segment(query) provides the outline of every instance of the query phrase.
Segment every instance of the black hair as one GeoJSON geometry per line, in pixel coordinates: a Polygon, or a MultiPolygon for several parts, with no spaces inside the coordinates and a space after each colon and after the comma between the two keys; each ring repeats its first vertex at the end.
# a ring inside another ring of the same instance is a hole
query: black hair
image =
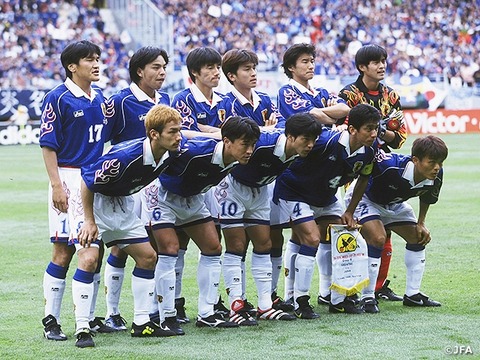
{"type": "Polygon", "coordinates": [[[284,53],[282,66],[284,69],[284,71],[288,78],[292,78],[293,76],[291,72],[288,68],[292,66],[295,66],[298,59],[302,54],[307,54],[313,56],[314,59],[316,55],[316,51],[314,46],[310,44],[304,43],[299,43],[301,44],[296,44],[292,46],[284,53]]]}
{"type": "Polygon", "coordinates": [[[202,47],[193,49],[189,52],[186,58],[186,64],[188,71],[190,77],[195,84],[196,79],[192,72],[200,72],[201,68],[207,65],[220,65],[222,61],[222,58],[219,52],[213,48],[209,47],[202,47]]]}
{"type": "Polygon", "coordinates": [[[352,126],[358,130],[364,125],[368,123],[378,123],[381,119],[381,114],[378,109],[370,105],[361,103],[355,106],[349,111],[348,118],[348,124],[352,126]]]}
{"type": "Polygon", "coordinates": [[[440,163],[446,159],[448,155],[448,150],[447,146],[444,141],[437,137],[432,135],[427,136],[415,139],[412,145],[411,155],[416,157],[421,160],[426,157],[440,163]]]}
{"type": "Polygon", "coordinates": [[[256,142],[260,135],[260,129],[257,123],[253,120],[247,117],[233,116],[226,120],[223,124],[221,128],[221,132],[222,138],[226,137],[233,142],[238,139],[243,138],[247,141],[252,141],[256,142]]]}
{"type": "Polygon", "coordinates": [[[166,51],[160,48],[151,46],[145,46],[136,51],[131,58],[129,62],[129,72],[131,81],[137,84],[140,82],[140,78],[137,72],[139,68],[140,69],[144,69],[147,64],[151,63],[156,60],[158,56],[162,56],[166,64],[168,64],[169,60],[168,56],[166,51]]]}
{"type": "Polygon", "coordinates": [[[67,68],[71,64],[78,64],[82,58],[87,58],[95,54],[99,56],[101,55],[101,50],[99,46],[87,40],[84,40],[72,43],[71,43],[66,46],[62,52],[60,57],[62,65],[66,72],[66,76],[71,79],[73,75],[71,71],[67,68]]]}
{"type": "Polygon", "coordinates": [[[315,138],[321,134],[323,127],[316,119],[315,116],[309,113],[297,113],[292,115],[286,120],[285,129],[285,135],[290,135],[294,137],[303,136],[310,138],[315,138]]]}
{"type": "Polygon", "coordinates": [[[388,55],[386,50],[382,47],[378,45],[374,44],[369,44],[361,47],[357,52],[355,56],[355,64],[358,71],[362,74],[362,72],[360,69],[360,65],[368,66],[371,61],[377,61],[386,60],[388,55]]]}
{"type": "Polygon", "coordinates": [[[254,65],[258,65],[259,60],[257,55],[251,50],[247,50],[231,49],[225,53],[222,59],[222,68],[223,72],[227,78],[227,79],[232,85],[233,83],[228,77],[228,73],[236,74],[239,67],[245,64],[253,63],[254,65]]]}

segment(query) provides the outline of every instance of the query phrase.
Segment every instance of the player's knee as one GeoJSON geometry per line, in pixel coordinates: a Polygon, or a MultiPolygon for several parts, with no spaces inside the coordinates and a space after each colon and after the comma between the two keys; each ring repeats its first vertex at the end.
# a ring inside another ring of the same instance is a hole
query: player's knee
{"type": "Polygon", "coordinates": [[[94,252],[86,252],[86,251],[82,253],[79,253],[79,258],[78,260],[79,264],[79,268],[83,269],[83,270],[91,272],[95,272],[98,262],[98,253],[94,252]]]}
{"type": "Polygon", "coordinates": [[[138,266],[145,269],[155,269],[156,263],[158,258],[155,250],[153,248],[148,251],[146,251],[144,257],[143,255],[141,259],[138,263],[137,261],[137,266],[138,266]]]}
{"type": "Polygon", "coordinates": [[[368,244],[378,248],[383,248],[384,244],[385,244],[386,238],[385,234],[374,234],[376,235],[369,236],[368,240],[366,239],[368,244]]]}
{"type": "Polygon", "coordinates": [[[68,267],[71,261],[74,254],[75,250],[73,246],[68,247],[66,244],[62,244],[65,246],[55,246],[53,249],[52,258],[52,262],[60,266],[64,267],[68,267]]]}
{"type": "Polygon", "coordinates": [[[254,251],[258,253],[265,253],[270,252],[270,251],[272,247],[272,243],[270,239],[268,238],[264,238],[266,239],[261,239],[254,241],[253,242],[254,247],[254,251]]]}
{"type": "MultiPolygon", "coordinates": [[[[207,255],[220,255],[222,252],[222,246],[220,242],[218,241],[211,241],[208,243],[203,245],[201,249],[200,249],[202,254],[207,255]]],[[[243,249],[238,253],[241,253],[245,250],[243,249]]]]}

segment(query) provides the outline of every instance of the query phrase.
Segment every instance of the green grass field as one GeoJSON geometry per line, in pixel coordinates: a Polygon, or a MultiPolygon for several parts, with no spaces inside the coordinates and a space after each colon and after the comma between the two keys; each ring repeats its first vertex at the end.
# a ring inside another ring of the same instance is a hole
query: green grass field
{"type": "MultiPolygon", "coordinates": [[[[192,323],[184,326],[187,336],[163,339],[132,339],[128,333],[116,334],[100,334],[95,337],[96,347],[92,349],[77,349],[74,345],[74,320],[70,286],[66,289],[62,311],[62,327],[70,339],[65,342],[53,342],[43,339],[41,320],[44,316],[42,282],[44,270],[51,257],[51,248],[48,238],[46,201],[48,181],[39,146],[1,146],[0,152],[0,359],[9,359],[279,359],[437,359],[450,357],[449,352],[468,353],[469,358],[480,358],[480,246],[478,242],[480,227],[478,216],[480,212],[480,169],[479,134],[465,135],[446,135],[442,137],[449,146],[450,154],[445,163],[444,186],[438,203],[430,208],[427,221],[433,239],[427,248],[427,266],[423,282],[423,291],[442,303],[443,307],[426,309],[406,308],[400,303],[380,302],[381,312],[375,315],[368,314],[356,315],[329,314],[326,307],[314,306],[321,316],[318,320],[299,320],[287,323],[275,322],[261,322],[258,327],[225,330],[217,329],[197,329],[192,323]]],[[[195,245],[190,245],[186,258],[183,294],[187,300],[187,314],[194,320],[196,313],[196,262],[198,254],[195,245]]],[[[394,252],[390,274],[393,290],[402,295],[405,288],[404,241],[394,236],[394,252]]],[[[121,306],[122,314],[131,324],[132,316],[132,298],[130,290],[130,274],[133,264],[129,259],[121,306]]],[[[97,307],[99,316],[105,316],[105,298],[100,294],[97,307]]],[[[256,299],[253,281],[249,277],[248,288],[249,299],[255,304],[256,299]]],[[[316,298],[318,282],[316,273],[310,290],[312,298],[316,298]]],[[[410,136],[402,151],[407,153],[415,136],[410,136]]],[[[72,277],[75,266],[75,259],[68,274],[68,280],[72,277]]],[[[281,278],[279,294],[284,292],[281,278]]],[[[418,199],[411,203],[417,208],[418,199]]]]}

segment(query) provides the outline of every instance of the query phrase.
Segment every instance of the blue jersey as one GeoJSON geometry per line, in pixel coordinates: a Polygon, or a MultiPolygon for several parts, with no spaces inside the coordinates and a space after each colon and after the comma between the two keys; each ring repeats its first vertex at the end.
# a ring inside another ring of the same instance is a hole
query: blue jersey
{"type": "Polygon", "coordinates": [[[218,184],[230,171],[239,162],[234,162],[226,167],[223,162],[223,141],[198,137],[188,141],[180,151],[180,153],[170,165],[160,176],[160,181],[165,189],[183,197],[187,197],[199,194],[205,192],[210,188],[218,184]]]}
{"type": "Polygon", "coordinates": [[[179,111],[182,117],[182,128],[188,130],[200,131],[198,124],[208,125],[214,127],[221,127],[222,123],[229,117],[233,115],[231,102],[229,98],[219,93],[215,92],[213,94],[212,102],[209,102],[194,83],[190,88],[185,89],[174,96],[172,103],[172,107],[179,111]]]}
{"type": "Polygon", "coordinates": [[[276,128],[285,128],[285,118],[280,113],[267,94],[261,92],[257,92],[252,89],[253,104],[235,89],[233,91],[228,93],[227,96],[231,99],[233,106],[233,111],[237,116],[248,117],[256,121],[259,126],[265,126],[265,121],[270,118],[271,114],[275,114],[277,121],[276,128]]]}
{"type": "Polygon", "coordinates": [[[68,77],[65,82],[59,85],[45,95],[42,105],[41,125],[39,142],[41,147],[49,147],[57,153],[58,166],[79,167],[93,163],[102,154],[105,142],[110,139],[113,125],[108,119],[112,108],[105,100],[100,89],[92,89],[90,98],[68,77]]]}
{"type": "Polygon", "coordinates": [[[317,88],[310,90],[306,88],[297,82],[291,79],[288,84],[281,87],[278,94],[278,108],[282,116],[287,119],[289,117],[294,114],[304,112],[309,112],[315,108],[322,108],[327,107],[327,101],[330,99],[335,98],[338,103],[346,103],[344,100],[333,95],[323,88],[317,88]]]}
{"type": "Polygon", "coordinates": [[[142,138],[146,136],[144,121],[147,113],[153,106],[159,104],[170,105],[170,99],[168,94],[164,92],[156,91],[156,97],[154,101],[146,94],[133,82],[130,87],[126,88],[111,96],[109,102],[113,103],[114,109],[112,116],[115,124],[116,130],[114,131],[115,135],[112,140],[112,144],[116,144],[120,142],[137,138],[142,138]]]}
{"type": "Polygon", "coordinates": [[[443,179],[443,167],[439,172],[437,176],[434,180],[430,180],[426,179],[415,185],[413,176],[414,172],[414,165],[410,156],[403,155],[392,153],[387,153],[380,151],[376,157],[372,175],[369,181],[365,194],[371,201],[383,205],[389,205],[403,202],[413,197],[419,197],[422,202],[428,204],[432,204],[437,203],[443,179]]]}
{"type": "Polygon", "coordinates": [[[109,152],[102,156],[94,163],[88,166],[82,168],[82,176],[88,188],[93,192],[97,192],[107,196],[126,196],[139,191],[158,177],[176,155],[176,153],[168,152],[156,164],[151,148],[149,138],[143,138],[123,142],[112,147],[109,152]]]}
{"type": "Polygon", "coordinates": [[[364,146],[351,154],[349,147],[349,132],[337,132],[325,127],[310,153],[304,158],[299,158],[277,178],[274,194],[275,203],[280,198],[286,200],[303,202],[313,206],[324,207],[332,204],[337,200],[335,195],[338,188],[350,182],[359,175],[369,176],[372,172],[375,150],[373,146],[369,147],[364,146]]]}
{"type": "Polygon", "coordinates": [[[262,132],[259,139],[256,144],[255,149],[249,161],[246,165],[239,165],[234,168],[231,173],[232,177],[241,184],[251,187],[261,187],[271,183],[294,161],[297,156],[293,156],[287,159],[285,154],[286,136],[280,130],[275,132],[262,132]]]}

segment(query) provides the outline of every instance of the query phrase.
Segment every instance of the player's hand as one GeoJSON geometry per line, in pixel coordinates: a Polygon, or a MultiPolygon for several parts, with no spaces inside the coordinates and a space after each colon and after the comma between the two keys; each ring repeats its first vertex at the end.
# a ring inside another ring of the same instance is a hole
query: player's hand
{"type": "Polygon", "coordinates": [[[53,206],[61,212],[66,213],[67,213],[68,207],[68,196],[66,192],[63,187],[64,186],[56,186],[52,187],[52,196],[53,206]]]}
{"type": "Polygon", "coordinates": [[[341,217],[341,220],[344,225],[346,225],[348,230],[353,230],[359,227],[358,226],[358,225],[355,218],[354,218],[352,213],[348,212],[344,212],[341,217]]]}
{"type": "Polygon", "coordinates": [[[417,236],[418,244],[426,246],[431,240],[431,237],[430,232],[423,224],[417,224],[416,227],[417,236]]]}
{"type": "Polygon", "coordinates": [[[273,113],[272,113],[269,118],[270,119],[265,120],[265,127],[274,127],[277,123],[278,121],[276,115],[273,113]]]}
{"type": "Polygon", "coordinates": [[[80,245],[84,247],[90,247],[90,244],[95,241],[98,237],[98,228],[95,222],[89,221],[84,221],[78,233],[77,238],[79,242],[80,245]]]}
{"type": "Polygon", "coordinates": [[[388,118],[386,118],[381,120],[380,120],[378,129],[378,133],[377,136],[381,139],[383,140],[385,136],[387,129],[387,124],[388,118]]]}

